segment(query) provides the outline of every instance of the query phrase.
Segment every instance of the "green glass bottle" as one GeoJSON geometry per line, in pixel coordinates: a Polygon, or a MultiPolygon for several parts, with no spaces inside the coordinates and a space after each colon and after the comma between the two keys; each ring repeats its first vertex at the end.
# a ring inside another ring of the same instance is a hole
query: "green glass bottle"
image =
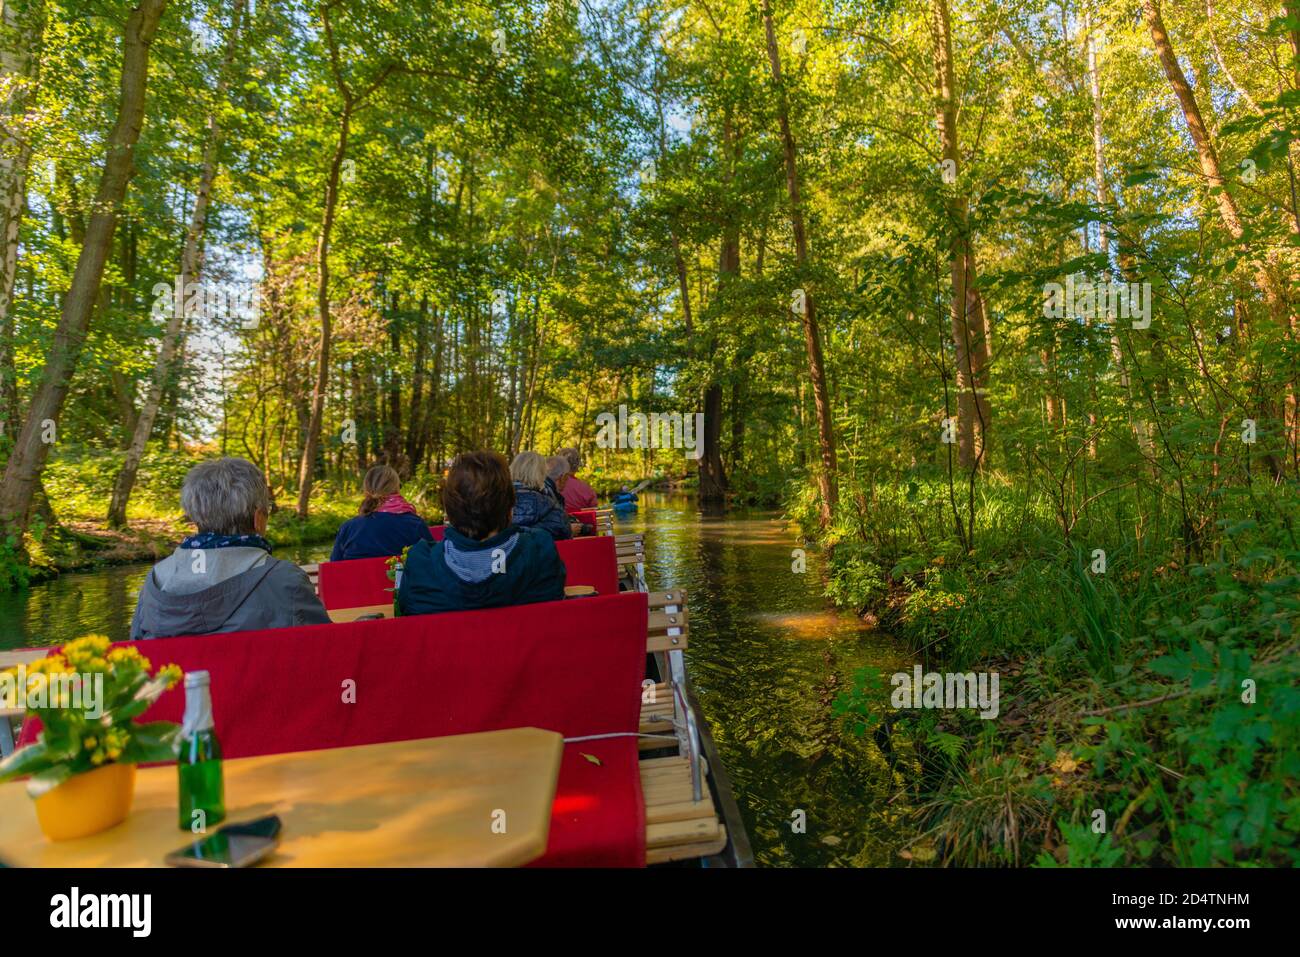
{"type": "Polygon", "coordinates": [[[196,671],[185,674],[186,701],[178,758],[179,792],[179,825],[182,830],[202,833],[225,818],[223,773],[220,746],[214,728],[210,690],[210,677],[208,671],[196,671]]]}

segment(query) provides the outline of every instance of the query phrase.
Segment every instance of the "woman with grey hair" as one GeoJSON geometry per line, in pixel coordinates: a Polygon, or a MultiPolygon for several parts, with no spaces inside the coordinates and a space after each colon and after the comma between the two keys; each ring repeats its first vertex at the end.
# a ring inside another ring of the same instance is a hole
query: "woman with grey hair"
{"type": "Polygon", "coordinates": [[[264,537],[270,508],[269,492],[260,470],[243,458],[205,460],[189,470],[181,487],[181,504],[187,519],[196,526],[196,533],[186,538],[173,554],[154,566],[141,589],[130,633],[131,640],[236,632],[310,624],[326,624],[330,620],[303,570],[293,563],[271,557],[271,546],[264,537]]]}
{"type": "Polygon", "coordinates": [[[562,509],[564,505],[562,494],[564,478],[569,469],[568,460],[562,456],[554,455],[546,460],[547,475],[546,480],[546,491],[562,509]]]}

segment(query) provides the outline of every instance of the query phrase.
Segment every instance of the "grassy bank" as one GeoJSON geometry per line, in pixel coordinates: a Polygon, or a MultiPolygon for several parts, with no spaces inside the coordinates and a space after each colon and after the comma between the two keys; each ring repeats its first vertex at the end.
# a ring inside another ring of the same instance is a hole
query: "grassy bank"
{"type": "MultiPolygon", "coordinates": [[[[959,545],[946,484],[936,480],[846,488],[825,544],[833,546],[827,591],[838,603],[877,618],[917,653],[929,671],[999,671],[1001,704],[996,719],[982,720],[969,711],[891,708],[889,675],[859,674],[857,687],[839,703],[859,731],[888,731],[895,748],[918,756],[925,851],[951,864],[1194,865],[1296,864],[1300,857],[1300,670],[1294,630],[1300,608],[1295,489],[1256,488],[1218,506],[1219,518],[1202,523],[1190,549],[1187,527],[1165,498],[1121,490],[1097,499],[1076,519],[1051,494],[1027,492],[992,477],[980,484],[972,548],[959,545]]],[[[791,512],[811,532],[816,506],[810,490],[798,488],[791,512]]]]}
{"type": "MultiPolygon", "coordinates": [[[[20,561],[11,542],[0,546],[0,588],[20,587],[71,570],[158,560],[173,551],[182,538],[194,530],[185,521],[179,505],[179,489],[185,473],[200,457],[168,451],[146,455],[129,509],[127,527],[113,530],[104,520],[120,455],[102,452],[66,454],[52,460],[42,479],[54,521],[46,515],[35,515],[26,540],[27,562],[20,561]]],[[[335,480],[316,484],[308,518],[300,521],[294,513],[295,502],[281,492],[269,519],[268,536],[275,545],[286,548],[331,541],[341,523],[356,514],[357,492],[345,482],[335,480]]],[[[428,505],[416,482],[413,500],[420,508],[428,505]]]]}

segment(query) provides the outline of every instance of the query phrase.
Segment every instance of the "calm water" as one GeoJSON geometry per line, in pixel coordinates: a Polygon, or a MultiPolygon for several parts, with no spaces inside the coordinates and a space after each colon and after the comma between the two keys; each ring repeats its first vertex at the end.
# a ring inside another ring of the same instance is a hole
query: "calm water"
{"type": "MultiPolygon", "coordinates": [[[[616,519],[618,530],[647,532],[647,578],[652,589],[682,588],[687,591],[692,625],[687,667],[735,790],[759,865],[887,865],[897,863],[906,806],[899,769],[893,770],[871,737],[859,738],[845,731],[830,709],[837,694],[851,685],[854,672],[867,665],[893,671],[911,666],[888,636],[865,630],[853,615],[835,611],[823,597],[819,555],[810,549],[804,575],[792,572],[792,550],[801,544],[775,513],[733,511],[723,515],[704,515],[684,496],[642,495],[640,512],[616,519]],[[798,809],[806,813],[806,833],[795,833],[791,824],[798,809]]],[[[0,594],[0,648],[56,644],[90,632],[104,633],[114,640],[126,639],[138,590],[150,566],[136,565],[70,574],[20,593],[0,594]]],[[[317,561],[328,556],[329,545],[276,553],[300,561],[317,561]]]]}

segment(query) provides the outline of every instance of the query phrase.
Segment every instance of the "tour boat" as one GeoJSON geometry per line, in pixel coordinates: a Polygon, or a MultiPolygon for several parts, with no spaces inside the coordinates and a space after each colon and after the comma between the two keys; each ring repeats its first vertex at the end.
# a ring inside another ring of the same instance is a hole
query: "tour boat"
{"type": "MultiPolygon", "coordinates": [[[[139,642],[151,661],[209,672],[218,734],[226,760],[531,727],[560,733],[564,739],[545,852],[529,866],[753,866],[747,835],[728,778],[686,673],[684,653],[689,639],[687,595],[679,590],[651,591],[645,580],[643,535],[613,535],[608,509],[582,517],[602,534],[556,542],[567,571],[566,601],[394,619],[390,559],[361,559],[304,566],[332,620],[332,624],[139,642]],[[341,704],[339,688],[351,683],[355,700],[341,704]]],[[[176,689],[164,693],[141,720],[180,720],[184,693],[176,689]]],[[[0,667],[43,656],[49,649],[0,653],[0,667]]],[[[0,746],[13,747],[8,716],[0,715],[0,746]]],[[[35,737],[27,726],[16,743],[21,746],[35,737]]]]}

